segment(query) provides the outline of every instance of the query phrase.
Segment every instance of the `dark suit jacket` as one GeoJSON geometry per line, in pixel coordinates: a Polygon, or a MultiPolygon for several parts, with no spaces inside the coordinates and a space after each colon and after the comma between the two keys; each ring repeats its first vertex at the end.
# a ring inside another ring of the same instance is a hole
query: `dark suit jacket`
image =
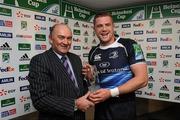
{"type": "Polygon", "coordinates": [[[72,65],[79,88],[79,89],[76,88],[73,82],[68,75],[68,74],[65,68],[58,57],[53,51],[52,48],[40,54],[35,56],[31,59],[30,65],[29,74],[30,92],[32,101],[34,106],[39,112],[39,119],[42,120],[84,120],[86,115],[82,112],[78,110],[74,113],[74,101],[81,96],[83,96],[87,91],[87,87],[85,82],[83,79],[83,75],[81,74],[82,64],[80,58],[76,55],[72,53],[67,53],[67,55],[72,65]]]}

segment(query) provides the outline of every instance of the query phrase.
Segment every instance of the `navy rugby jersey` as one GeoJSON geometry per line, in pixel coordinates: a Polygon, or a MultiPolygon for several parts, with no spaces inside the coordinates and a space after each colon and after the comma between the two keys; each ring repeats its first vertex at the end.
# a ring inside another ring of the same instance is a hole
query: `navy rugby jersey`
{"type": "Polygon", "coordinates": [[[96,65],[98,71],[99,79],[99,83],[101,88],[108,88],[110,89],[118,86],[123,84],[129,80],[133,77],[133,74],[130,69],[130,65],[142,62],[145,63],[145,61],[143,53],[141,48],[139,44],[133,40],[129,39],[121,38],[119,37],[114,43],[108,46],[101,46],[99,45],[91,49],[91,50],[89,54],[89,63],[92,65],[96,65]]]}

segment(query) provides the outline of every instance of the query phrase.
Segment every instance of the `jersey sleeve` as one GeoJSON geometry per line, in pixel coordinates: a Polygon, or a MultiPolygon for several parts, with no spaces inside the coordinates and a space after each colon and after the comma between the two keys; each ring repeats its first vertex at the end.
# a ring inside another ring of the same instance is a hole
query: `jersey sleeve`
{"type": "Polygon", "coordinates": [[[130,65],[141,62],[145,62],[145,60],[143,52],[141,47],[140,44],[139,44],[135,41],[131,39],[121,39],[120,42],[124,45],[127,52],[127,54],[130,65]]]}

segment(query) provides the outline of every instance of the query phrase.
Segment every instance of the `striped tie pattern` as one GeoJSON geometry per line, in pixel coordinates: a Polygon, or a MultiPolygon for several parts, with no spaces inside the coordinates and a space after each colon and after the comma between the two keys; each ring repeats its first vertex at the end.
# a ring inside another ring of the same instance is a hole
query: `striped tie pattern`
{"type": "Polygon", "coordinates": [[[64,56],[63,55],[61,59],[62,61],[62,62],[68,73],[71,79],[77,88],[77,84],[74,77],[70,68],[66,57],[64,56]]]}

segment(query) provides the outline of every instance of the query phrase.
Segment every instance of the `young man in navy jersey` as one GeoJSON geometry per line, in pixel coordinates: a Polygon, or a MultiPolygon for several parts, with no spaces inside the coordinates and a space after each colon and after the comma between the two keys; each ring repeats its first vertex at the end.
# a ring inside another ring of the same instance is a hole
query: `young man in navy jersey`
{"type": "MultiPolygon", "coordinates": [[[[99,38],[100,44],[93,48],[91,50],[89,54],[89,65],[95,65],[97,68],[99,76],[99,81],[100,89],[94,92],[89,95],[89,99],[96,104],[95,107],[95,120],[136,120],[136,108],[135,95],[134,91],[147,85],[148,77],[147,70],[147,66],[143,54],[142,50],[139,44],[137,44],[134,40],[122,38],[120,36],[114,35],[114,25],[112,17],[109,13],[101,12],[96,15],[93,22],[95,31],[98,38],[99,38]]],[[[84,68],[84,74],[90,76],[86,78],[91,78],[90,74],[84,68]]]]}

